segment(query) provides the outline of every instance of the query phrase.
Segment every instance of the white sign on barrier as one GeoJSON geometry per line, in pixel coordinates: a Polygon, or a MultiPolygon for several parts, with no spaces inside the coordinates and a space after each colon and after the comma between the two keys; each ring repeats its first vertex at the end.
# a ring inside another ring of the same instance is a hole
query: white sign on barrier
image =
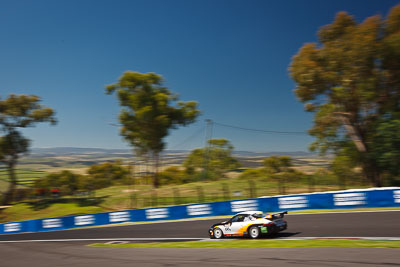
{"type": "Polygon", "coordinates": [[[284,197],[278,198],[278,202],[280,210],[281,209],[287,209],[304,208],[308,208],[309,205],[308,200],[306,196],[296,196],[292,197],[284,197]]]}
{"type": "Polygon", "coordinates": [[[187,212],[189,216],[207,215],[211,214],[212,213],[212,209],[210,205],[208,204],[201,204],[199,205],[193,205],[187,206],[187,212]]]}
{"type": "Polygon", "coordinates": [[[115,212],[109,213],[109,221],[112,222],[123,222],[130,221],[130,213],[126,211],[122,212],[115,212]]]}
{"type": "Polygon", "coordinates": [[[349,193],[335,194],[333,195],[334,199],[334,205],[337,206],[343,206],[358,205],[362,205],[366,204],[366,194],[362,192],[358,192],[356,193],[349,193]]]}
{"type": "Polygon", "coordinates": [[[5,224],[4,227],[4,232],[14,232],[21,231],[21,223],[8,223],[10,224],[5,224]]]}
{"type": "Polygon", "coordinates": [[[400,190],[397,190],[393,191],[394,204],[395,203],[400,203],[400,190]]]}
{"type": "Polygon", "coordinates": [[[78,216],[74,217],[74,223],[76,226],[91,225],[95,223],[95,219],[94,215],[81,215],[83,216],[78,216]]]}
{"type": "Polygon", "coordinates": [[[146,212],[146,218],[149,219],[156,219],[167,218],[169,216],[169,212],[167,208],[158,208],[154,209],[147,209],[146,212]]]}
{"type": "Polygon", "coordinates": [[[45,228],[55,228],[62,227],[62,220],[60,218],[56,218],[54,219],[46,219],[42,220],[42,227],[45,228]]]}
{"type": "Polygon", "coordinates": [[[258,201],[256,200],[244,200],[240,201],[232,201],[231,204],[231,208],[232,212],[236,212],[251,211],[258,210],[258,201]]]}

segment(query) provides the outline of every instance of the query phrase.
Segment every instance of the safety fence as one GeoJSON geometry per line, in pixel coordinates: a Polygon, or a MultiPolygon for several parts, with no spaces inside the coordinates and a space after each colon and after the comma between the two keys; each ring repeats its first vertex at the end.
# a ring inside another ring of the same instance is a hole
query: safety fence
{"type": "Polygon", "coordinates": [[[245,211],[255,210],[268,211],[320,209],[358,208],[381,207],[400,207],[400,188],[395,188],[379,188],[348,190],[305,194],[287,195],[228,201],[172,206],[155,208],[127,210],[101,213],[51,218],[12,222],[0,224],[0,234],[5,234],[29,232],[37,232],[61,230],[83,227],[132,222],[185,219],[190,218],[214,216],[229,215],[245,211]]]}

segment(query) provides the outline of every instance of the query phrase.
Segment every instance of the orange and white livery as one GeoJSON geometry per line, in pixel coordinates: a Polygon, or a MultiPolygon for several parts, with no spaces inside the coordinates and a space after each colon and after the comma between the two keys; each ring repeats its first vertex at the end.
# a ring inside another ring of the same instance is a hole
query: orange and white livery
{"type": "Polygon", "coordinates": [[[215,238],[217,239],[225,237],[237,237],[248,236],[252,238],[257,238],[262,235],[265,234],[271,235],[284,230],[287,229],[287,222],[283,218],[286,211],[273,214],[263,215],[262,211],[245,211],[247,212],[242,212],[235,215],[230,219],[213,225],[210,227],[209,232],[210,238],[215,238]]]}

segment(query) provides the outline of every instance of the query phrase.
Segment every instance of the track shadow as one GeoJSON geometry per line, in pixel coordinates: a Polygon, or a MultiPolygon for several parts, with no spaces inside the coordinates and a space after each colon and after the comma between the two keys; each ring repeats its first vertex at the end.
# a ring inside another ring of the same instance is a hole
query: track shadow
{"type": "Polygon", "coordinates": [[[273,239],[286,238],[295,236],[301,233],[301,232],[281,232],[274,235],[270,236],[261,236],[260,239],[273,239]]]}
{"type": "MultiPolygon", "coordinates": [[[[270,240],[283,238],[287,238],[295,236],[299,234],[301,234],[301,232],[282,232],[272,235],[264,235],[258,238],[258,239],[263,240],[270,240]]],[[[229,237],[227,238],[238,239],[249,239],[249,237],[229,237]]]]}

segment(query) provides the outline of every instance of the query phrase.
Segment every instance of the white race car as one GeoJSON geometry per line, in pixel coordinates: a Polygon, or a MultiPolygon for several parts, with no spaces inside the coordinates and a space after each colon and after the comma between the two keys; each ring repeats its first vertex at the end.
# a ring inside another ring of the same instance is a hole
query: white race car
{"type": "Polygon", "coordinates": [[[214,239],[219,239],[225,237],[237,237],[248,236],[252,238],[257,238],[264,234],[265,235],[271,235],[287,229],[287,222],[283,218],[287,211],[271,214],[263,215],[262,211],[248,211],[246,212],[242,212],[235,215],[230,219],[213,225],[209,228],[209,234],[210,238],[214,239]]]}

